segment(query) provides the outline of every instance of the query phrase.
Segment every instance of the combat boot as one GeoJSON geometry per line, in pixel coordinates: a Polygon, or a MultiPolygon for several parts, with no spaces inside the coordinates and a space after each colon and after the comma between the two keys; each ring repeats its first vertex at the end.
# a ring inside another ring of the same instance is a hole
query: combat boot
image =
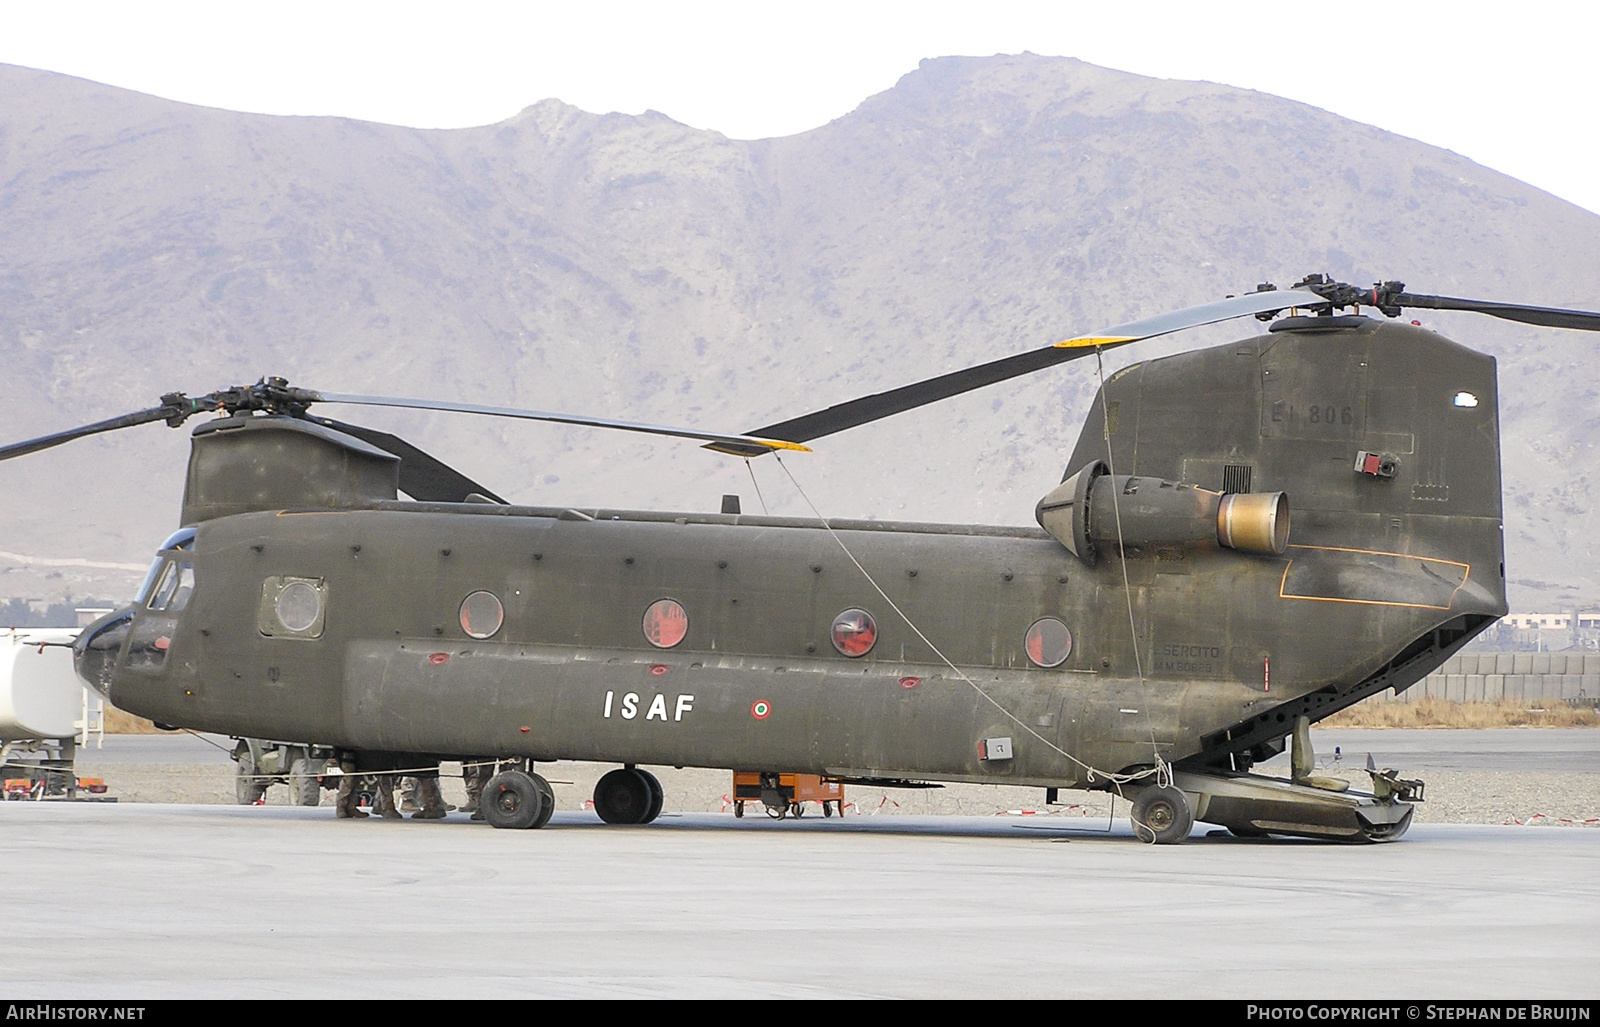
{"type": "Polygon", "coordinates": [[[400,789],[401,799],[399,808],[401,813],[415,814],[422,809],[417,800],[417,778],[409,775],[400,778],[400,789]]]}
{"type": "Polygon", "coordinates": [[[488,765],[476,765],[471,760],[463,767],[463,782],[467,801],[459,808],[464,812],[468,812],[473,820],[483,820],[480,810],[482,792],[488,779],[492,774],[492,767],[488,765]]]}
{"type": "Polygon", "coordinates": [[[369,815],[359,808],[358,776],[346,771],[340,778],[336,796],[336,818],[365,818],[369,815]]]}
{"type": "Polygon", "coordinates": [[[452,807],[444,802],[437,775],[434,774],[418,778],[417,791],[421,809],[413,815],[413,819],[443,819],[452,807]]]}
{"type": "Polygon", "coordinates": [[[374,812],[385,819],[403,819],[403,815],[396,807],[393,793],[395,781],[393,775],[381,774],[376,777],[375,781],[374,804],[374,812]]]}

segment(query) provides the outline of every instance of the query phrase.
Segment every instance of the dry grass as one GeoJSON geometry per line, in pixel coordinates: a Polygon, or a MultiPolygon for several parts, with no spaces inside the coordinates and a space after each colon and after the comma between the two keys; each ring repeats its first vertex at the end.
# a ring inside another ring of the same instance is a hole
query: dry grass
{"type": "Polygon", "coordinates": [[[107,734],[169,734],[155,726],[151,721],[137,717],[107,704],[104,716],[104,729],[107,734]]]}
{"type": "Polygon", "coordinates": [[[1461,729],[1519,727],[1600,727],[1600,711],[1593,708],[1575,708],[1556,700],[1537,701],[1455,702],[1428,698],[1413,702],[1389,701],[1384,702],[1364,701],[1320,721],[1317,726],[1321,728],[1408,728],[1461,729]]]}

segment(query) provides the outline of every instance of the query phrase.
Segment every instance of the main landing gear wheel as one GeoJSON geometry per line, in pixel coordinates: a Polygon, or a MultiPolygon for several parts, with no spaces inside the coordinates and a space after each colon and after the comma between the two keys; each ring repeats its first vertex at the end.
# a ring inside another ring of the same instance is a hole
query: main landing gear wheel
{"type": "Polygon", "coordinates": [[[640,825],[650,823],[660,812],[664,798],[659,783],[650,773],[631,768],[623,768],[606,773],[596,785],[593,797],[595,811],[605,823],[640,825]]]}
{"type": "Polygon", "coordinates": [[[644,823],[652,822],[660,815],[664,802],[664,791],[658,779],[652,774],[646,771],[636,769],[635,772],[645,779],[651,793],[651,803],[644,823]]]}
{"type": "Polygon", "coordinates": [[[486,821],[495,828],[518,829],[535,829],[544,826],[549,820],[555,805],[553,791],[547,781],[537,774],[529,774],[519,770],[508,770],[497,774],[485,785],[480,806],[486,821]]]}
{"type": "Polygon", "coordinates": [[[1184,792],[1172,786],[1146,788],[1134,799],[1131,820],[1136,836],[1142,841],[1158,844],[1175,844],[1186,840],[1193,826],[1193,811],[1184,792]]]}

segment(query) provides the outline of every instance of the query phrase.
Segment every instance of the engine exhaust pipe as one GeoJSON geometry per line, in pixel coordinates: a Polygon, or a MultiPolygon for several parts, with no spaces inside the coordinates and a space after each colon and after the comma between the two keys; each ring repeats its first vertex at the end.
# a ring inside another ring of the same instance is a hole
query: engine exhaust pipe
{"type": "Polygon", "coordinates": [[[1288,500],[1284,493],[1225,494],[1157,478],[1109,474],[1105,464],[1098,461],[1071,476],[1038,503],[1035,516],[1041,525],[1077,556],[1093,565],[1100,545],[1169,545],[1217,544],[1240,552],[1281,556],[1287,547],[1290,524],[1288,500]]]}
{"type": "Polygon", "coordinates": [[[1281,555],[1286,551],[1290,524],[1289,507],[1285,492],[1268,493],[1238,493],[1222,495],[1218,505],[1217,518],[1217,538],[1221,545],[1241,551],[1266,555],[1281,555]]]}

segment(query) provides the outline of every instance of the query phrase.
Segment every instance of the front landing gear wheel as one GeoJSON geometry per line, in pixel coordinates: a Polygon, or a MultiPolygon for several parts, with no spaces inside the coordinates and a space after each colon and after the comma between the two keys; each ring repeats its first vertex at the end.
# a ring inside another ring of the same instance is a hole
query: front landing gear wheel
{"type": "Polygon", "coordinates": [[[624,768],[609,772],[600,779],[595,788],[593,798],[595,811],[605,823],[641,825],[648,823],[659,813],[661,806],[660,787],[652,775],[632,768],[624,768]]]}
{"type": "Polygon", "coordinates": [[[495,828],[520,829],[540,828],[547,823],[553,811],[554,801],[553,790],[541,776],[517,770],[509,770],[497,774],[485,785],[480,807],[487,822],[495,828]]]}
{"type": "Polygon", "coordinates": [[[1186,794],[1173,786],[1146,788],[1134,799],[1131,820],[1136,836],[1142,841],[1158,844],[1175,844],[1186,840],[1193,826],[1193,812],[1186,794]]]}

